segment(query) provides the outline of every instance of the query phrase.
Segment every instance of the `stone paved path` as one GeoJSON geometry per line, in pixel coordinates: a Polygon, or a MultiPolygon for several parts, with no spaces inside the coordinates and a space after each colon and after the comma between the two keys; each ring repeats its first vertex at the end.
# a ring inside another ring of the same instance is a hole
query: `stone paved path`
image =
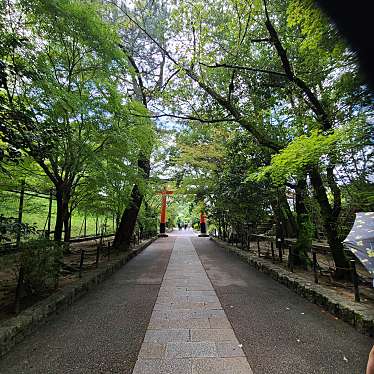
{"type": "Polygon", "coordinates": [[[252,373],[251,369],[218,298],[193,246],[189,237],[178,237],[175,242],[173,250],[151,317],[133,374],[248,374],[252,373]]]}
{"type": "Polygon", "coordinates": [[[207,238],[198,238],[190,229],[172,232],[168,238],[159,239],[112,276],[66,310],[53,317],[35,333],[27,338],[0,360],[0,374],[169,374],[199,373],[240,374],[269,374],[361,374],[365,372],[367,357],[374,340],[359,333],[347,324],[335,318],[319,308],[226,251],[207,238]]]}

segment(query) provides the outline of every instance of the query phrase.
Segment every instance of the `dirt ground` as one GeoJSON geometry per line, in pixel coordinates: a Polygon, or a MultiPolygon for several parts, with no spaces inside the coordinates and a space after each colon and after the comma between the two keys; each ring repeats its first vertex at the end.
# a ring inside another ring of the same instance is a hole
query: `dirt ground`
{"type": "MultiPolygon", "coordinates": [[[[57,289],[47,294],[41,295],[37,297],[31,297],[23,298],[21,304],[21,310],[22,310],[32,305],[79,278],[79,269],[81,250],[85,251],[82,273],[83,274],[96,268],[96,251],[101,239],[94,239],[89,241],[70,243],[70,253],[65,255],[63,261],[64,265],[61,270],[57,289]]],[[[17,283],[19,269],[18,264],[19,253],[13,254],[5,254],[0,257],[0,321],[10,318],[14,316],[14,310],[15,294],[17,283]]],[[[99,267],[104,265],[108,260],[108,243],[112,243],[113,237],[108,237],[102,239],[102,249],[99,253],[99,267]]],[[[109,254],[110,261],[120,256],[120,253],[114,252],[110,249],[109,254]]]]}

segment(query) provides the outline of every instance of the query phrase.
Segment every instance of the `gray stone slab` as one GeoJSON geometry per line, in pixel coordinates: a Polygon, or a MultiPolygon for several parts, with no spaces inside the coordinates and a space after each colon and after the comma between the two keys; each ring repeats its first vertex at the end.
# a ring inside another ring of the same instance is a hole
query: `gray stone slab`
{"type": "Polygon", "coordinates": [[[182,319],[178,320],[174,319],[175,320],[167,320],[169,325],[169,328],[184,328],[191,329],[206,328],[210,328],[210,323],[208,318],[193,318],[189,319],[182,319]]]}
{"type": "Polygon", "coordinates": [[[160,359],[164,357],[165,355],[166,348],[166,344],[154,343],[143,342],[140,352],[138,357],[142,359],[160,359]]]}
{"type": "Polygon", "coordinates": [[[211,296],[215,296],[216,298],[216,292],[214,290],[210,290],[208,291],[185,291],[188,297],[201,296],[206,296],[210,297],[211,296]]]}
{"type": "MultiPolygon", "coordinates": [[[[190,295],[186,296],[188,302],[203,302],[207,303],[207,302],[211,303],[215,303],[221,305],[217,296],[215,295],[206,295],[202,294],[204,295],[190,295]]],[[[208,290],[207,292],[209,292],[208,290]]]]}
{"type": "Polygon", "coordinates": [[[158,311],[153,310],[151,317],[151,321],[153,319],[161,320],[162,319],[167,319],[167,314],[166,312],[158,311]]]}
{"type": "Polygon", "coordinates": [[[233,357],[245,357],[245,355],[241,347],[239,347],[239,343],[235,342],[230,342],[224,341],[222,342],[216,342],[216,346],[218,357],[224,358],[233,357]]]}
{"type": "Polygon", "coordinates": [[[212,286],[210,285],[195,285],[191,286],[191,285],[186,287],[187,291],[210,291],[214,290],[212,286]]]}
{"type": "Polygon", "coordinates": [[[230,341],[239,344],[232,328],[228,329],[192,329],[190,333],[191,333],[191,341],[215,341],[213,342],[230,341]]]}
{"type": "MultiPolygon", "coordinates": [[[[165,319],[159,319],[151,318],[148,327],[149,330],[164,330],[170,327],[169,324],[169,320],[165,319]]],[[[179,327],[181,326],[175,326],[175,328],[179,327]]]]}
{"type": "Polygon", "coordinates": [[[187,358],[210,357],[217,357],[217,351],[216,346],[214,342],[171,342],[167,343],[165,356],[167,359],[176,358],[187,358]]]}
{"type": "Polygon", "coordinates": [[[191,374],[192,366],[192,360],[188,359],[164,360],[166,359],[139,359],[136,364],[134,370],[132,374],[191,374]]]}
{"type": "Polygon", "coordinates": [[[162,303],[156,302],[154,309],[156,311],[168,311],[178,309],[190,309],[194,310],[207,309],[221,309],[221,304],[218,302],[202,302],[204,301],[197,302],[187,301],[185,302],[174,302],[162,303]]]}
{"type": "Polygon", "coordinates": [[[253,374],[253,372],[246,358],[244,357],[236,357],[234,358],[227,358],[223,359],[224,363],[224,374],[253,374]]]}
{"type": "Polygon", "coordinates": [[[239,358],[198,358],[192,360],[192,374],[253,374],[249,365],[245,358],[238,357],[239,358]]]}
{"type": "Polygon", "coordinates": [[[147,330],[144,338],[144,342],[166,343],[169,342],[186,342],[190,340],[190,335],[188,329],[167,329],[163,330],[147,330]]]}
{"type": "Polygon", "coordinates": [[[192,364],[192,374],[223,374],[224,372],[224,364],[223,359],[211,358],[196,358],[198,359],[193,359],[192,364]]]}
{"type": "Polygon", "coordinates": [[[183,296],[160,296],[160,294],[159,294],[157,299],[157,303],[161,304],[178,303],[182,302],[186,302],[190,301],[187,295],[183,296]]]}
{"type": "Polygon", "coordinates": [[[232,327],[229,321],[226,316],[224,317],[211,317],[209,318],[210,328],[232,328],[232,327]]]}
{"type": "Polygon", "coordinates": [[[167,319],[178,319],[199,318],[223,317],[226,317],[225,312],[221,309],[194,309],[196,310],[190,309],[182,309],[178,310],[173,310],[166,312],[165,313],[167,319]]]}

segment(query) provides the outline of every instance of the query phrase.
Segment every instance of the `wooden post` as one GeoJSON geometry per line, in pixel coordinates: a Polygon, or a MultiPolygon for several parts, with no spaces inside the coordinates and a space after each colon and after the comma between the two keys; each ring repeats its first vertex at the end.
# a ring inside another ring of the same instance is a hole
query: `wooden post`
{"type": "Polygon", "coordinates": [[[271,243],[271,248],[272,260],[274,263],[275,259],[274,248],[274,244],[272,240],[270,243],[271,243]]]}
{"type": "Polygon", "coordinates": [[[84,258],[85,250],[81,250],[80,254],[80,258],[79,273],[79,278],[83,277],[82,276],[82,272],[83,268],[84,258]]]}
{"type": "Polygon", "coordinates": [[[105,216],[104,223],[104,230],[106,235],[107,231],[107,226],[108,228],[107,222],[108,218],[109,217],[105,216]]]}
{"type": "Polygon", "coordinates": [[[313,250],[312,252],[313,260],[313,267],[314,277],[314,281],[317,285],[318,283],[318,277],[317,260],[316,251],[313,250]]]}
{"type": "Polygon", "coordinates": [[[282,243],[280,238],[277,238],[277,243],[279,255],[279,261],[281,262],[283,261],[282,256],[282,243]]]}
{"type": "Polygon", "coordinates": [[[97,247],[96,254],[96,268],[98,268],[99,262],[100,248],[99,244],[97,247]]]}
{"type": "Polygon", "coordinates": [[[87,235],[87,215],[85,211],[84,218],[84,237],[88,236],[87,235]]]}
{"type": "Polygon", "coordinates": [[[161,237],[165,237],[169,236],[166,234],[166,217],[167,199],[167,195],[169,195],[173,194],[173,191],[169,191],[164,188],[165,189],[161,192],[162,198],[161,210],[160,217],[160,231],[159,236],[161,237]]]}
{"type": "Polygon", "coordinates": [[[294,249],[292,244],[290,244],[289,249],[289,262],[288,260],[290,271],[293,272],[294,270],[294,249]]]}
{"type": "Polygon", "coordinates": [[[266,258],[270,258],[269,247],[268,243],[265,241],[266,247],[266,255],[265,256],[266,258]]]}
{"type": "Polygon", "coordinates": [[[200,234],[197,236],[202,237],[208,237],[206,223],[206,214],[202,211],[201,210],[200,217],[200,234]]]}
{"type": "Polygon", "coordinates": [[[24,270],[22,266],[22,264],[19,270],[19,274],[17,283],[15,299],[15,303],[14,310],[17,315],[20,311],[21,305],[22,292],[23,290],[24,274],[24,270]]]}
{"type": "Polygon", "coordinates": [[[351,269],[352,281],[354,286],[355,300],[356,302],[360,302],[360,297],[358,281],[358,277],[356,269],[355,260],[350,260],[351,269]]]}
{"type": "Polygon", "coordinates": [[[103,235],[103,229],[101,229],[100,239],[99,244],[101,247],[103,244],[103,237],[104,233],[103,235]]]}
{"type": "Polygon", "coordinates": [[[20,197],[19,201],[18,218],[18,223],[19,225],[17,233],[16,244],[17,249],[19,249],[20,245],[21,237],[21,229],[23,212],[24,200],[25,184],[25,180],[22,180],[21,185],[20,197]]]}
{"type": "Polygon", "coordinates": [[[54,190],[50,189],[49,203],[47,227],[47,232],[46,236],[49,240],[50,239],[51,227],[51,216],[52,212],[53,196],[53,191],[54,190]]]}
{"type": "Polygon", "coordinates": [[[167,201],[166,194],[163,194],[162,197],[162,202],[160,220],[160,234],[165,234],[166,232],[166,203],[167,201]]]}

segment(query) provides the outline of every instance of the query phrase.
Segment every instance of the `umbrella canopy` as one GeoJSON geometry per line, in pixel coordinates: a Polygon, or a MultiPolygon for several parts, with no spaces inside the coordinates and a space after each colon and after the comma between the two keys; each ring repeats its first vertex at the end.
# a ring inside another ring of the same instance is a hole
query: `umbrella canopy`
{"type": "MultiPolygon", "coordinates": [[[[347,249],[349,249],[360,261],[370,274],[374,277],[374,212],[361,212],[356,214],[356,218],[352,229],[347,237],[343,242],[347,249]]],[[[374,279],[373,282],[374,285],[374,279]]]]}

